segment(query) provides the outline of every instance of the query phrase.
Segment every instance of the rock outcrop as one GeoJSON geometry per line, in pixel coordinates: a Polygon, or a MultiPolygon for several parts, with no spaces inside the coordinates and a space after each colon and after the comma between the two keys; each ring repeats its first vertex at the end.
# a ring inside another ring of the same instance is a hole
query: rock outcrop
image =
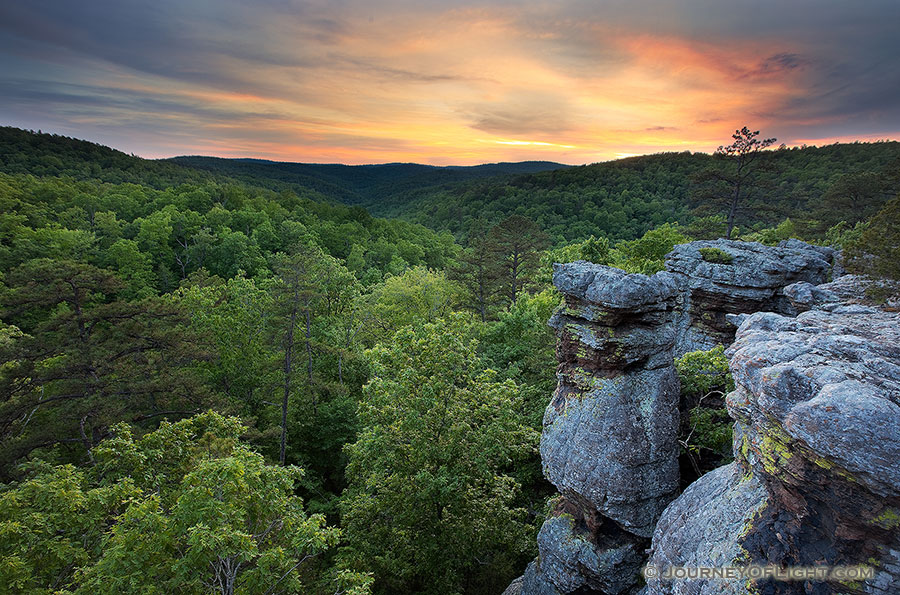
{"type": "Polygon", "coordinates": [[[583,262],[555,267],[554,282],[565,297],[565,305],[550,322],[558,332],[558,387],[545,414],[540,450],[545,475],[562,494],[551,516],[542,527],[538,539],[540,558],[524,576],[522,593],[570,593],[580,589],[621,594],[632,588],[658,517],[676,493],[679,484],[677,435],[679,390],[673,362],[679,288],[672,274],[630,275],[618,269],[583,262]]]}
{"type": "Polygon", "coordinates": [[[558,387],[545,414],[541,445],[544,473],[561,493],[538,538],[539,555],[515,586],[523,595],[581,593],[746,593],[746,580],[679,583],[655,581],[642,588],[639,576],[652,535],[652,562],[659,565],[721,566],[741,561],[804,564],[858,560],[861,551],[881,565],[881,575],[869,585],[894,584],[899,547],[890,536],[898,530],[897,488],[888,466],[900,461],[897,438],[884,423],[864,421],[864,415],[884,415],[898,432],[896,386],[900,363],[888,347],[900,343],[887,329],[893,316],[894,336],[900,328],[896,316],[856,304],[848,305],[839,283],[824,287],[835,253],[792,240],[774,249],[757,244],[721,240],[680,245],[667,258],[666,271],[647,277],[581,261],[554,266],[554,282],[566,301],[550,323],[558,333],[558,387]],[[729,351],[738,388],[728,399],[729,413],[735,418],[735,463],[701,477],[673,502],[678,485],[679,392],[672,359],[684,352],[731,344],[739,324],[738,342],[729,351]],[[882,341],[874,371],[863,366],[865,344],[882,341]],[[868,439],[885,442],[882,450],[846,455],[868,439]],[[844,434],[849,423],[859,435],[851,439],[844,434]],[[864,538],[866,530],[877,534],[875,539],[864,538]]]}
{"type": "Polygon", "coordinates": [[[761,311],[776,312],[793,315],[798,312],[783,292],[784,287],[797,282],[807,282],[813,285],[824,283],[832,266],[834,251],[828,248],[815,247],[796,240],[785,242],[779,247],[769,247],[761,244],[726,240],[692,242],[679,245],[667,256],[666,269],[677,277],[681,285],[684,298],[683,310],[685,315],[680,319],[676,355],[691,351],[709,349],[718,345],[729,345],[733,340],[736,327],[726,318],[728,314],[752,313],[761,311]]]}
{"type": "Polygon", "coordinates": [[[633,534],[649,538],[658,517],[678,489],[677,442],[679,389],[673,363],[677,286],[673,277],[665,272],[650,277],[631,275],[613,268],[583,263],[570,267],[557,267],[554,279],[566,302],[551,323],[557,330],[559,341],[558,387],[545,414],[540,450],[545,474],[565,498],[599,512],[633,534]]]}
{"type": "MultiPolygon", "coordinates": [[[[753,587],[764,593],[900,593],[900,326],[900,315],[860,305],[839,305],[826,300],[829,310],[810,310],[794,318],[768,313],[753,314],[740,325],[735,343],[727,350],[737,389],[727,397],[728,412],[736,420],[734,438],[735,464],[703,476],[670,505],[656,527],[650,563],[659,566],[724,566],[753,563],[782,566],[871,565],[877,572],[872,579],[850,583],[761,581],[753,587]]],[[[647,594],[747,592],[745,583],[650,580],[647,594]]]]}

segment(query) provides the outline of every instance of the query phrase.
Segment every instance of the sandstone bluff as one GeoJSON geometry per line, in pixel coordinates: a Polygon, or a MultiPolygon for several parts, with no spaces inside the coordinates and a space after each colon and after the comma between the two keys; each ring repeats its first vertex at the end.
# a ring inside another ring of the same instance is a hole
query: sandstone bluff
{"type": "Polygon", "coordinates": [[[538,537],[539,555],[506,594],[539,595],[573,594],[856,593],[888,594],[900,591],[900,313],[860,303],[867,280],[847,275],[827,284],[828,277],[840,274],[833,251],[792,240],[774,248],[752,243],[720,240],[679,245],[667,258],[666,271],[647,277],[581,261],[554,266],[554,282],[566,301],[550,322],[558,333],[558,386],[545,414],[541,445],[544,473],[560,493],[538,537]],[[679,385],[672,360],[685,352],[725,344],[736,386],[725,401],[734,423],[734,462],[702,476],[679,494],[679,385]],[[876,570],[872,579],[842,582],[717,580],[642,580],[640,570],[647,562],[657,567],[762,564],[797,566],[866,564],[876,570]]]}

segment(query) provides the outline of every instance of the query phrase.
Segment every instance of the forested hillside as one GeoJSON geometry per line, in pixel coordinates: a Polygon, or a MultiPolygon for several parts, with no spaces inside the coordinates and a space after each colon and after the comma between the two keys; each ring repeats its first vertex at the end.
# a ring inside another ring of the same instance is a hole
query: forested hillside
{"type": "MultiPolygon", "coordinates": [[[[557,245],[601,234],[613,240],[634,239],[664,222],[688,224],[697,217],[721,214],[721,208],[711,196],[716,188],[704,187],[700,180],[727,167],[727,161],[709,154],[684,152],[650,155],[578,167],[559,167],[546,163],[500,164],[468,168],[433,168],[411,164],[354,167],[192,157],[176,158],[170,161],[241,179],[247,183],[274,188],[312,188],[340,202],[362,205],[374,214],[409,220],[465,238],[477,220],[493,224],[514,213],[535,220],[557,245]],[[533,173],[520,169],[534,167],[533,173]]],[[[809,233],[818,235],[842,220],[852,224],[873,215],[900,187],[900,142],[838,144],[821,147],[783,148],[767,152],[754,187],[741,206],[736,223],[746,229],[766,228],[789,218],[809,233]]]]}
{"type": "Polygon", "coordinates": [[[459,166],[439,167],[408,163],[351,166],[339,164],[312,164],[281,162],[251,159],[229,159],[195,156],[174,157],[168,161],[189,167],[227,175],[240,180],[278,190],[284,189],[311,188],[347,204],[356,204],[377,209],[380,204],[401,193],[454,184],[474,179],[491,178],[507,179],[515,174],[532,173],[569,167],[556,163],[539,161],[487,164],[476,166],[459,166]]]}
{"type": "MultiPolygon", "coordinates": [[[[696,182],[707,169],[718,170],[727,166],[723,160],[706,154],[685,152],[653,155],[523,176],[507,181],[483,180],[462,185],[400,194],[373,207],[373,212],[415,221],[464,236],[475,218],[495,222],[513,212],[533,219],[558,242],[573,241],[601,234],[613,239],[633,239],[663,222],[689,223],[697,216],[721,213],[696,182]]],[[[768,227],[789,217],[812,227],[830,226],[842,220],[861,220],[871,215],[900,188],[897,183],[900,166],[900,142],[860,143],[774,150],[767,153],[767,166],[760,171],[759,184],[739,213],[738,224],[745,227],[768,227]],[[885,188],[883,178],[892,178],[885,188]]]]}
{"type": "Polygon", "coordinates": [[[493,303],[488,323],[465,313],[465,288],[449,278],[461,248],[452,237],[409,222],[371,217],[362,207],[337,204],[316,193],[277,192],[168,163],[147,161],[83,141],[5,129],[0,185],[0,473],[7,485],[0,488],[0,582],[25,593],[61,589],[84,593],[200,590],[227,575],[246,592],[367,592],[373,577],[375,591],[416,590],[439,579],[446,591],[493,592],[527,559],[545,491],[535,453],[537,417],[552,382],[552,348],[545,322],[555,303],[550,293],[535,297],[525,292],[514,307],[493,303]],[[216,503],[204,500],[203,487],[218,484],[223,494],[216,503]],[[388,546],[398,559],[379,563],[388,546]],[[379,521],[405,513],[375,533],[379,521]],[[446,543],[469,544],[450,555],[446,543]],[[142,544],[146,530],[158,537],[142,544]]]}
{"type": "MultiPolygon", "coordinates": [[[[542,414],[556,381],[553,336],[546,323],[560,300],[549,282],[551,263],[582,259],[644,273],[655,273],[674,244],[724,233],[721,205],[698,198],[716,188],[700,172],[729,165],[710,156],[675,154],[446,186],[390,197],[382,179],[383,209],[403,214],[405,219],[374,218],[363,206],[340,204],[325,186],[305,187],[260,174],[272,168],[208,172],[165,161],[145,161],[89,142],[4,128],[0,137],[0,487],[0,583],[26,593],[210,592],[223,580],[247,593],[498,593],[534,556],[535,539],[550,491],[542,478],[536,445],[542,414]]],[[[846,246],[870,271],[897,276],[896,142],[774,151],[773,168],[746,203],[739,237],[770,243],[796,236],[846,246]]],[[[350,190],[364,182],[351,180],[335,184],[350,190]]]]}

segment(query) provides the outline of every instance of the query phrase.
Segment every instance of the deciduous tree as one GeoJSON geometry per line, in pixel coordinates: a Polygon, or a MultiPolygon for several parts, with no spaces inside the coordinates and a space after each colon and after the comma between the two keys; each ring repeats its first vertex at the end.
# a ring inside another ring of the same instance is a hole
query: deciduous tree
{"type": "Polygon", "coordinates": [[[366,388],[359,410],[361,429],[358,440],[347,448],[349,486],[342,499],[348,544],[341,556],[352,567],[374,570],[379,593],[459,593],[468,589],[496,592],[510,577],[521,553],[527,549],[530,536],[523,512],[511,504],[520,486],[505,471],[535,447],[537,433],[521,424],[518,388],[510,381],[497,382],[493,371],[479,369],[475,342],[467,340],[461,317],[398,331],[389,345],[379,345],[370,352],[374,376],[366,388]]]}
{"type": "Polygon", "coordinates": [[[195,593],[270,595],[274,593],[342,593],[363,595],[372,579],[364,574],[343,572],[331,578],[316,561],[319,555],[337,544],[341,531],[326,524],[323,515],[309,515],[293,490],[303,472],[298,468],[271,465],[240,441],[247,429],[236,419],[210,412],[174,423],[164,422],[157,430],[137,439],[127,424],[114,425],[112,436],[94,448],[97,465],[87,471],[69,465],[53,467],[45,464],[33,466],[26,480],[5,490],[0,496],[0,584],[22,594],[73,593],[77,595],[195,593]]]}

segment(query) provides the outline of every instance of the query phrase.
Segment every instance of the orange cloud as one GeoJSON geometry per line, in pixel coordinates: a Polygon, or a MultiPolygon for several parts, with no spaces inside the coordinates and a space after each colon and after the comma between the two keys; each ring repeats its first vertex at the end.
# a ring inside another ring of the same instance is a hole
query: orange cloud
{"type": "MultiPolygon", "coordinates": [[[[169,57],[165,43],[157,46],[160,56],[115,51],[83,65],[77,88],[47,85],[59,98],[47,111],[84,129],[127,130],[146,148],[124,147],[147,156],[199,153],[296,161],[364,163],[410,161],[439,164],[542,159],[580,163],[669,150],[711,150],[727,141],[734,128],[747,124],[776,136],[778,129],[804,131],[838,122],[845,116],[838,109],[805,110],[810,96],[833,97],[833,89],[811,81],[810,45],[787,35],[689,35],[690,27],[649,27],[638,19],[571,14],[554,4],[524,3],[449,9],[441,3],[381,10],[351,1],[340,4],[308,2],[283,5],[280,11],[238,12],[241,31],[204,30],[195,43],[169,57]]],[[[33,95],[47,97],[47,89],[39,88],[33,95]]],[[[674,22],[675,12],[659,22],[674,22]]],[[[188,43],[176,36],[171,43],[188,43]]]]}

